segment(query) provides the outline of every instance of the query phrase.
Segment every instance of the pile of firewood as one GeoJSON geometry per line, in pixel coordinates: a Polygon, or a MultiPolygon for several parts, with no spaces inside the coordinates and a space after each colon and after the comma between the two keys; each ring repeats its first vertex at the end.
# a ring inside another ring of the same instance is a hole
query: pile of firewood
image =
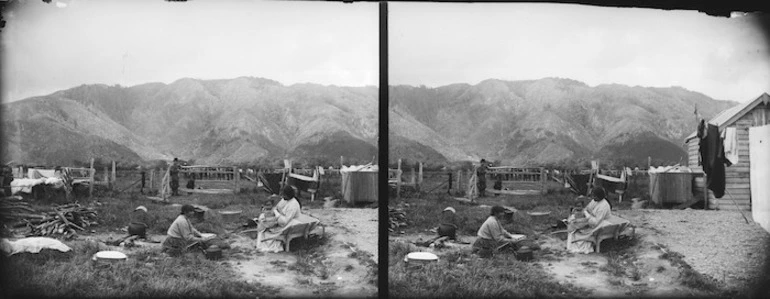
{"type": "Polygon", "coordinates": [[[390,222],[389,230],[390,232],[394,232],[396,230],[400,227],[405,226],[407,225],[406,220],[406,215],[402,208],[389,208],[389,224],[390,222]]]}
{"type": "Polygon", "coordinates": [[[35,213],[35,210],[31,208],[27,202],[21,201],[21,198],[17,196],[13,196],[9,197],[4,197],[0,198],[0,222],[6,223],[10,223],[15,222],[21,220],[30,215],[35,216],[29,213],[35,213]]]}
{"type": "Polygon", "coordinates": [[[32,217],[25,219],[26,225],[31,231],[26,236],[63,236],[67,239],[77,235],[77,230],[82,231],[93,224],[97,224],[97,214],[94,209],[82,207],[77,202],[56,207],[50,212],[32,217]]]}

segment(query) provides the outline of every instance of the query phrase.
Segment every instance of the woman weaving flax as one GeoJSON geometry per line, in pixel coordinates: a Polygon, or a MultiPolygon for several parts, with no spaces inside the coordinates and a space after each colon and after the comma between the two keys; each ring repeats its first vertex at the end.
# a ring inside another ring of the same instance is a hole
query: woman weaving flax
{"type": "Polygon", "coordinates": [[[258,234],[257,239],[257,249],[262,252],[279,252],[283,250],[283,246],[282,241],[277,239],[283,232],[286,228],[296,223],[301,214],[301,208],[299,203],[295,197],[294,189],[290,186],[285,186],[282,190],[282,198],[271,211],[261,214],[259,218],[258,234]]]}
{"type": "Polygon", "coordinates": [[[591,192],[592,201],[583,209],[582,213],[578,213],[574,215],[570,216],[568,227],[569,232],[567,240],[567,250],[574,253],[590,253],[594,251],[592,242],[583,240],[590,238],[593,233],[598,229],[606,225],[611,224],[607,221],[611,216],[611,207],[606,198],[606,193],[602,187],[595,187],[591,192]]]}

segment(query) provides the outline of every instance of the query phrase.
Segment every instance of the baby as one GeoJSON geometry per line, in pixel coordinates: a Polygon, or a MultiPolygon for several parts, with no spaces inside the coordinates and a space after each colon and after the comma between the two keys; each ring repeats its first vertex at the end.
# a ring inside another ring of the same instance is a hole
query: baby
{"type": "Polygon", "coordinates": [[[258,225],[258,229],[262,230],[263,229],[269,228],[278,224],[278,220],[276,210],[277,206],[273,198],[269,198],[261,208],[261,213],[257,219],[258,225]]]}
{"type": "Polygon", "coordinates": [[[583,212],[584,206],[583,201],[578,201],[574,206],[570,208],[570,215],[567,220],[568,224],[568,229],[571,231],[582,228],[586,227],[588,225],[588,221],[583,212]]]}

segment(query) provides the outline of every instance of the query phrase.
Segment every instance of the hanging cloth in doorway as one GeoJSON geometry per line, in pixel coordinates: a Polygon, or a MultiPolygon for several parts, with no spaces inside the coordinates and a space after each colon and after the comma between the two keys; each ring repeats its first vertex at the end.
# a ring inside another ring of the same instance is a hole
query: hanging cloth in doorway
{"type": "Polygon", "coordinates": [[[725,163],[728,167],[733,164],[725,158],[724,147],[718,127],[709,123],[705,137],[701,137],[699,153],[700,151],[703,169],[707,176],[707,183],[708,189],[712,190],[716,198],[720,198],[724,195],[725,189],[725,163]]]}

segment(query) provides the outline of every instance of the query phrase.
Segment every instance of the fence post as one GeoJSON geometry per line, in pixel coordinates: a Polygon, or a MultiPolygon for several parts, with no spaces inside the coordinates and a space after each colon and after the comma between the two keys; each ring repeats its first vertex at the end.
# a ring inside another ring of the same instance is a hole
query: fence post
{"type": "Polygon", "coordinates": [[[401,159],[398,159],[397,170],[398,170],[397,173],[397,198],[401,199],[400,198],[401,184],[401,177],[402,173],[401,166],[401,159]]]}
{"type": "Polygon", "coordinates": [[[451,194],[452,185],[453,177],[452,179],[452,174],[451,169],[448,173],[448,185],[447,194],[451,194]]]}
{"type": "Polygon", "coordinates": [[[544,167],[540,167],[540,172],[541,186],[541,190],[542,194],[547,194],[547,189],[546,184],[547,186],[547,175],[544,167]]]}
{"type": "Polygon", "coordinates": [[[235,188],[235,194],[238,194],[240,190],[239,183],[240,181],[239,168],[236,166],[233,167],[234,172],[235,188]]]}
{"type": "Polygon", "coordinates": [[[155,170],[154,168],[150,170],[149,186],[149,190],[152,190],[154,185],[153,183],[154,179],[155,170]]]}
{"type": "Polygon", "coordinates": [[[95,174],[94,163],[94,158],[91,158],[89,172],[90,172],[90,176],[89,181],[90,179],[89,188],[89,198],[92,198],[93,194],[94,185],[95,181],[94,178],[95,174]]]}
{"type": "Polygon", "coordinates": [[[457,182],[456,183],[457,189],[460,193],[463,190],[461,182],[462,182],[462,170],[458,170],[457,173],[457,179],[456,177],[457,182]]]}
{"type": "Polygon", "coordinates": [[[109,180],[109,171],[107,166],[105,166],[104,169],[104,181],[107,182],[107,185],[110,190],[112,190],[112,186],[110,181],[109,180]]]}
{"type": "Polygon", "coordinates": [[[419,162],[418,182],[417,186],[417,190],[419,193],[421,189],[420,185],[421,186],[423,179],[423,166],[422,162],[419,162]]]}
{"type": "Polygon", "coordinates": [[[114,186],[116,183],[116,163],[113,159],[112,164],[112,172],[111,179],[112,185],[110,186],[114,186]]]}

